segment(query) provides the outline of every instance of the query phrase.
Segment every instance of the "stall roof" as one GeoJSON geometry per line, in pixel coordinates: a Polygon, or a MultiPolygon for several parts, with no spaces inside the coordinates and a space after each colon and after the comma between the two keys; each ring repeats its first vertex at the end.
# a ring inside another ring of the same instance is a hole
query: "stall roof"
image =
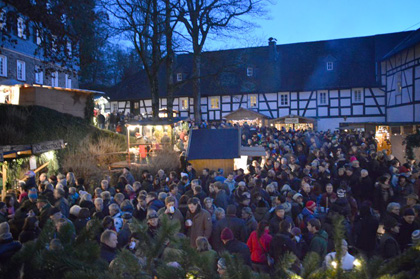
{"type": "Polygon", "coordinates": [[[317,119],[305,117],[297,115],[291,115],[293,114],[289,115],[288,115],[274,119],[270,120],[270,122],[276,122],[285,120],[287,118],[297,118],[300,120],[298,121],[302,120],[306,122],[299,122],[302,123],[315,123],[317,119]]]}
{"type": "Polygon", "coordinates": [[[240,157],[240,130],[236,129],[200,129],[196,130],[192,130],[190,134],[190,139],[187,154],[187,160],[213,159],[231,159],[240,157]]]}
{"type": "Polygon", "coordinates": [[[173,117],[172,119],[166,118],[156,118],[158,119],[152,118],[147,118],[137,121],[131,121],[126,124],[127,125],[138,125],[142,126],[149,125],[153,126],[164,125],[168,125],[173,124],[178,122],[187,120],[189,118],[183,117],[173,117]]]}
{"type": "Polygon", "coordinates": [[[240,151],[240,155],[243,156],[248,156],[257,157],[264,156],[266,155],[265,148],[261,146],[251,147],[245,146],[241,146],[240,151]]]}
{"type": "Polygon", "coordinates": [[[224,116],[227,120],[246,120],[246,118],[244,118],[245,114],[248,114],[258,118],[266,119],[269,118],[265,115],[250,109],[244,108],[241,107],[235,111],[232,112],[224,116]]]}

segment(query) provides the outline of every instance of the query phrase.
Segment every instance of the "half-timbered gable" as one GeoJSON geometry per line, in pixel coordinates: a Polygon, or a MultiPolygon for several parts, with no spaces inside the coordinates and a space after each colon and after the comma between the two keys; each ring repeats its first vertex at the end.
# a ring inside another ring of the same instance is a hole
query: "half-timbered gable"
{"type": "MultiPolygon", "coordinates": [[[[402,66],[400,57],[392,58],[390,62],[380,64],[381,59],[413,31],[396,33],[355,38],[281,45],[277,45],[271,39],[268,46],[217,51],[203,53],[202,59],[201,102],[201,115],[204,120],[220,120],[230,113],[241,108],[251,109],[272,119],[289,115],[295,115],[317,119],[317,128],[323,130],[337,128],[344,123],[385,122],[390,108],[389,95],[399,88],[394,84],[399,84],[401,91],[401,103],[416,100],[413,94],[417,73],[420,79],[420,70],[408,69],[402,74],[393,76],[393,71],[402,66]],[[394,79],[393,86],[388,84],[394,79]]],[[[108,92],[112,101],[109,110],[130,111],[145,115],[151,113],[151,97],[147,79],[144,72],[140,71],[108,92]],[[135,107],[132,102],[139,103],[135,107]]],[[[174,77],[177,87],[174,93],[174,109],[179,111],[181,117],[194,117],[194,100],[192,96],[192,85],[190,81],[192,54],[177,55],[174,77]]],[[[164,69],[162,71],[159,91],[161,109],[167,106],[164,69]]],[[[406,64],[415,63],[420,51],[415,52],[415,48],[403,57],[406,64]]]]}
{"type": "Polygon", "coordinates": [[[392,123],[400,123],[411,122],[416,123],[420,122],[420,28],[410,35],[385,56],[381,66],[384,71],[384,79],[386,82],[386,108],[387,122],[392,123]]]}

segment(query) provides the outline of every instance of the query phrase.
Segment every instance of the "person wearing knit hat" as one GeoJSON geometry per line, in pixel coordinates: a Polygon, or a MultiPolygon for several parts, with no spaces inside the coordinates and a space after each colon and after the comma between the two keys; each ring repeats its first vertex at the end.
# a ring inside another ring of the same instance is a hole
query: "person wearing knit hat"
{"type": "Polygon", "coordinates": [[[223,243],[224,247],[226,251],[233,255],[236,254],[242,257],[242,258],[244,262],[246,265],[251,266],[251,261],[250,252],[248,247],[245,243],[240,241],[235,238],[233,233],[231,229],[229,228],[224,228],[221,233],[220,238],[223,243]]]}
{"type": "Polygon", "coordinates": [[[6,264],[12,257],[12,256],[20,250],[22,246],[20,242],[16,241],[13,240],[12,233],[11,235],[9,224],[6,222],[4,222],[0,224],[0,261],[2,264],[6,264]]]}
{"type": "Polygon", "coordinates": [[[420,245],[420,229],[417,229],[419,230],[415,230],[412,234],[411,236],[412,244],[413,246],[417,246],[420,245]]]}
{"type": "Polygon", "coordinates": [[[403,218],[401,219],[401,223],[399,231],[398,238],[397,239],[401,249],[404,250],[408,248],[411,244],[411,236],[414,231],[420,229],[420,227],[415,221],[414,223],[415,217],[415,213],[413,209],[409,208],[405,209],[405,210],[403,214],[403,218]]]}
{"type": "Polygon", "coordinates": [[[313,213],[315,210],[317,205],[316,204],[314,201],[311,200],[307,202],[305,206],[305,207],[313,213]]]}

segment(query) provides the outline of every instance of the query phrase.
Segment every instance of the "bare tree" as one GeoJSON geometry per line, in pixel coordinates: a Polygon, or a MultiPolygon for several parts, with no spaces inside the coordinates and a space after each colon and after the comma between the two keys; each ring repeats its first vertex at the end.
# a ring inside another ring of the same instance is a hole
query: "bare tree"
{"type": "MultiPolygon", "coordinates": [[[[235,21],[242,16],[254,12],[260,11],[259,6],[261,0],[180,0],[180,4],[177,8],[180,22],[184,25],[192,45],[193,57],[193,64],[192,77],[193,87],[194,109],[194,116],[196,123],[201,121],[201,90],[200,86],[201,80],[201,56],[205,42],[211,32],[217,32],[227,28],[231,28],[235,26],[235,21]]],[[[236,27],[240,27],[238,24],[236,27]]]]}
{"type": "Polygon", "coordinates": [[[161,65],[165,60],[165,45],[163,41],[164,37],[164,26],[165,4],[158,0],[103,0],[103,6],[117,22],[112,27],[126,34],[133,44],[143,63],[144,70],[148,79],[151,93],[153,117],[158,119],[159,107],[159,70],[161,65]]]}

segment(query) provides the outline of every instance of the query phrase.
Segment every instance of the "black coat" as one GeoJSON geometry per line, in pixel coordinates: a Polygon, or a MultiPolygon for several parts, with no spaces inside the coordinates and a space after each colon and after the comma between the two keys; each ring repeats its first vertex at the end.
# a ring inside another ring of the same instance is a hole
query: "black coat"
{"type": "Polygon", "coordinates": [[[5,239],[1,239],[0,242],[0,261],[1,263],[5,263],[10,260],[12,256],[20,250],[22,246],[20,242],[12,240],[14,239],[12,238],[4,240],[5,239]]]}
{"type": "Polygon", "coordinates": [[[103,243],[101,243],[100,246],[100,257],[109,263],[116,257],[117,252],[116,248],[112,248],[107,245],[103,243]]]}
{"type": "Polygon", "coordinates": [[[376,247],[377,234],[377,230],[379,225],[379,221],[370,213],[364,216],[358,216],[355,221],[354,228],[355,246],[359,249],[371,255],[376,247]]]}
{"type": "Polygon", "coordinates": [[[218,221],[215,223],[212,234],[212,246],[214,250],[218,252],[223,250],[223,244],[220,238],[222,232],[225,227],[231,229],[234,235],[235,239],[245,242],[247,240],[247,236],[246,225],[245,221],[235,216],[228,215],[225,218],[218,221]]]}
{"type": "Polygon", "coordinates": [[[396,239],[396,235],[387,232],[381,237],[379,250],[380,252],[380,256],[385,259],[389,259],[399,255],[400,253],[400,248],[398,243],[396,239]]]}
{"type": "Polygon", "coordinates": [[[300,258],[300,254],[297,248],[296,244],[292,239],[292,235],[289,233],[277,233],[273,238],[270,244],[270,248],[269,253],[275,260],[277,263],[286,252],[290,252],[295,253],[296,257],[300,258]]]}
{"type": "Polygon", "coordinates": [[[19,242],[23,243],[22,244],[36,239],[38,238],[41,232],[41,231],[38,227],[34,230],[26,230],[22,231],[19,235],[19,242]]]}
{"type": "Polygon", "coordinates": [[[411,240],[411,236],[414,231],[420,229],[419,225],[415,222],[411,224],[407,223],[402,217],[399,233],[397,240],[400,246],[401,250],[404,250],[408,248],[412,241],[411,240]]]}
{"type": "Polygon", "coordinates": [[[226,210],[226,209],[228,205],[228,197],[225,191],[223,190],[222,190],[218,192],[214,201],[214,204],[218,207],[220,207],[226,210]]]}
{"type": "Polygon", "coordinates": [[[232,240],[227,242],[224,246],[225,249],[231,254],[238,254],[242,258],[244,263],[249,266],[251,266],[251,256],[249,248],[244,242],[239,241],[235,239],[232,240]]]}

